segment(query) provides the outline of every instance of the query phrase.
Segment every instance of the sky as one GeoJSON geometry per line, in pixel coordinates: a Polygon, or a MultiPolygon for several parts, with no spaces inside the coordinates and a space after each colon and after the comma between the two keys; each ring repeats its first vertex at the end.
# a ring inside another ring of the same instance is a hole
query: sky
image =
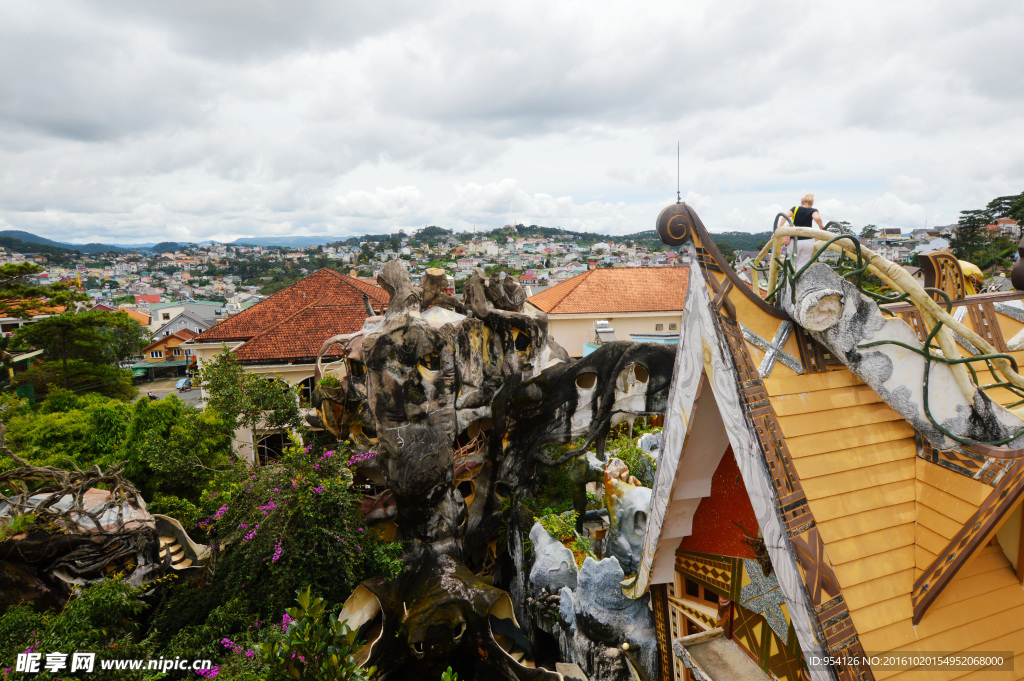
{"type": "Polygon", "coordinates": [[[515,2],[302,0],[280,1],[7,0],[0,7],[0,229],[19,229],[72,243],[229,240],[242,236],[326,235],[343,237],[436,225],[466,231],[522,223],[618,235],[652,229],[660,208],[676,199],[678,141],[680,192],[711,231],[768,231],[774,216],[812,191],[823,219],[910,228],[954,223],[960,210],[981,208],[993,198],[1024,191],[1024,2],[1006,1],[765,2],[761,0],[642,2],[519,0],[515,2]]]}

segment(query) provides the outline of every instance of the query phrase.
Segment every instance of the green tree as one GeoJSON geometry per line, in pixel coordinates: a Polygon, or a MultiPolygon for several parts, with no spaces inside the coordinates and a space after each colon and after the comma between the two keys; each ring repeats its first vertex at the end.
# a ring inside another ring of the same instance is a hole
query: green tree
{"type": "Polygon", "coordinates": [[[32,385],[36,397],[44,397],[55,386],[79,393],[95,393],[110,398],[129,400],[136,396],[137,390],[132,381],[131,372],[108,364],[96,364],[85,360],[69,359],[66,364],[61,361],[46,361],[16,375],[14,381],[15,386],[32,385]]]}
{"type": "Polygon", "coordinates": [[[993,220],[1000,218],[1010,217],[1014,209],[1014,205],[1021,199],[1024,194],[1002,196],[994,199],[987,204],[985,211],[993,220]]]}
{"type": "Polygon", "coordinates": [[[860,230],[859,237],[866,240],[870,240],[875,238],[879,234],[879,229],[873,224],[866,225],[860,230]]]}
{"type": "Polygon", "coordinates": [[[44,357],[50,361],[60,361],[63,373],[62,386],[68,390],[76,379],[70,371],[69,361],[78,360],[97,365],[112,365],[122,360],[139,354],[150,342],[149,332],[136,321],[123,312],[113,313],[97,310],[85,312],[65,312],[22,327],[15,334],[13,346],[23,348],[32,347],[44,350],[44,357]]]}
{"type": "Polygon", "coordinates": [[[989,216],[985,211],[979,210],[961,211],[956,231],[950,240],[950,246],[955,256],[959,259],[972,262],[976,255],[985,248],[989,240],[986,227],[989,223],[989,216]]]}
{"type": "Polygon", "coordinates": [[[72,306],[75,302],[88,300],[88,297],[69,285],[61,283],[50,285],[41,285],[34,276],[44,271],[37,265],[28,263],[0,265],[0,310],[6,316],[29,318],[36,314],[44,313],[51,309],[72,306]]]}
{"type": "Polygon", "coordinates": [[[259,375],[247,372],[225,345],[224,351],[199,366],[198,378],[208,397],[206,407],[220,414],[231,431],[246,427],[253,435],[254,439],[258,429],[272,431],[305,431],[304,421],[299,405],[297,391],[275,376],[259,375]]]}

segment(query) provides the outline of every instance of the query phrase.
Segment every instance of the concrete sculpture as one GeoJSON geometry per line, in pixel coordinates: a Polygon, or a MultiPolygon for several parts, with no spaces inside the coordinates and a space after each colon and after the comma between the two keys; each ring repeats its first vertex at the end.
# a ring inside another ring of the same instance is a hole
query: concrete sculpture
{"type": "MultiPolygon", "coordinates": [[[[356,473],[388,490],[367,502],[367,509],[416,554],[418,587],[400,580],[393,584],[364,584],[357,593],[402,593],[409,610],[384,616],[385,629],[409,633],[416,598],[444,599],[462,612],[476,608],[478,590],[491,594],[494,585],[511,590],[510,607],[519,616],[501,624],[510,638],[534,639],[533,616],[527,607],[529,565],[514,557],[534,522],[520,502],[536,493],[539,468],[558,466],[596,449],[595,461],[604,464],[604,441],[612,427],[638,415],[664,412],[675,352],[672,346],[618,342],[605,344],[586,358],[574,360],[548,337],[546,314],[525,304],[526,295],[513,277],[476,271],[467,282],[463,302],[444,292],[442,272],[429,271],[420,284],[413,284],[401,260],[387,263],[377,281],[390,293],[390,304],[383,318],[370,318],[361,332],[327,340],[320,355],[338,343],[344,347],[343,360],[320,368],[316,394],[317,422],[358,447],[379,452],[356,473]],[[552,455],[545,446],[578,438],[581,445],[552,455]],[[448,585],[445,597],[435,592],[439,582],[448,585]]],[[[460,678],[482,678],[459,647],[430,648],[430,664],[418,662],[417,641],[406,636],[401,656],[393,650],[388,646],[368,646],[364,662],[382,669],[383,678],[409,678],[413,667],[432,670],[446,660],[460,671],[460,678]]],[[[527,679],[519,662],[488,667],[486,678],[527,679]]],[[[488,617],[465,618],[471,639],[489,644],[488,617]]],[[[582,475],[572,498],[582,518],[588,481],[600,479],[600,467],[594,475],[582,475]]],[[[354,595],[344,615],[356,615],[365,605],[354,595]]],[[[548,585],[546,599],[559,592],[548,585]]]]}

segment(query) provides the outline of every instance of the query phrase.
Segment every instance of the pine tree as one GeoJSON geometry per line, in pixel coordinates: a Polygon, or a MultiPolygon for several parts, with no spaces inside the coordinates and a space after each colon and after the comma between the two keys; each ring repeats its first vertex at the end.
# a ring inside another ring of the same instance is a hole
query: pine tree
{"type": "Polygon", "coordinates": [[[984,248],[989,240],[986,227],[990,222],[990,217],[986,210],[970,210],[961,212],[955,235],[950,240],[950,246],[955,256],[959,259],[969,261],[980,251],[984,248]]]}

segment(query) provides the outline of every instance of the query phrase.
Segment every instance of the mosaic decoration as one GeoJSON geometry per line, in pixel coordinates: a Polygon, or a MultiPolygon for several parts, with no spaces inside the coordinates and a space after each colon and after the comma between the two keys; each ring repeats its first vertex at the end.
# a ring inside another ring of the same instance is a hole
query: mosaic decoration
{"type": "Polygon", "coordinates": [[[793,325],[794,333],[796,337],[800,353],[800,361],[805,373],[819,373],[828,371],[830,366],[843,366],[840,360],[797,325],[793,325]]]}
{"type": "MultiPolygon", "coordinates": [[[[742,559],[730,557],[688,552],[678,552],[676,556],[676,571],[702,583],[720,596],[732,600],[738,600],[740,596],[741,571],[743,566],[742,559]]],[[[776,587],[778,582],[776,578],[776,587]]]]}
{"type": "Polygon", "coordinates": [[[1024,323],[1024,301],[1018,300],[1010,300],[1012,301],[997,302],[992,305],[996,311],[1019,322],[1024,323]]]}
{"type": "Polygon", "coordinates": [[[652,586],[650,590],[652,607],[658,644],[658,652],[660,660],[660,667],[669,677],[665,681],[672,681],[670,670],[673,666],[673,657],[671,649],[671,642],[676,637],[670,633],[667,586],[662,584],[652,586]]]}
{"type": "Polygon", "coordinates": [[[741,324],[740,325],[744,339],[765,352],[759,367],[759,373],[762,378],[769,377],[776,361],[780,361],[796,373],[803,374],[803,368],[799,360],[786,352],[782,349],[786,343],[793,328],[793,323],[786,321],[782,321],[771,342],[762,338],[741,324]]]}
{"type": "Polygon", "coordinates": [[[1019,460],[1011,459],[998,459],[967,450],[960,452],[953,450],[937,450],[915,430],[915,437],[918,457],[964,476],[974,479],[994,487],[998,485],[1006,474],[1019,464],[1019,460]]]}
{"type": "Polygon", "coordinates": [[[737,602],[745,608],[761,615],[784,644],[788,643],[789,624],[781,608],[784,602],[784,597],[779,587],[778,579],[773,574],[765,576],[758,562],[751,559],[745,559],[743,563],[750,582],[741,589],[740,597],[737,602]]]}
{"type": "Polygon", "coordinates": [[[994,347],[998,352],[1007,352],[1007,346],[1003,338],[996,316],[996,312],[992,303],[986,302],[982,303],[973,303],[964,306],[970,314],[971,322],[973,329],[994,347]]]}

